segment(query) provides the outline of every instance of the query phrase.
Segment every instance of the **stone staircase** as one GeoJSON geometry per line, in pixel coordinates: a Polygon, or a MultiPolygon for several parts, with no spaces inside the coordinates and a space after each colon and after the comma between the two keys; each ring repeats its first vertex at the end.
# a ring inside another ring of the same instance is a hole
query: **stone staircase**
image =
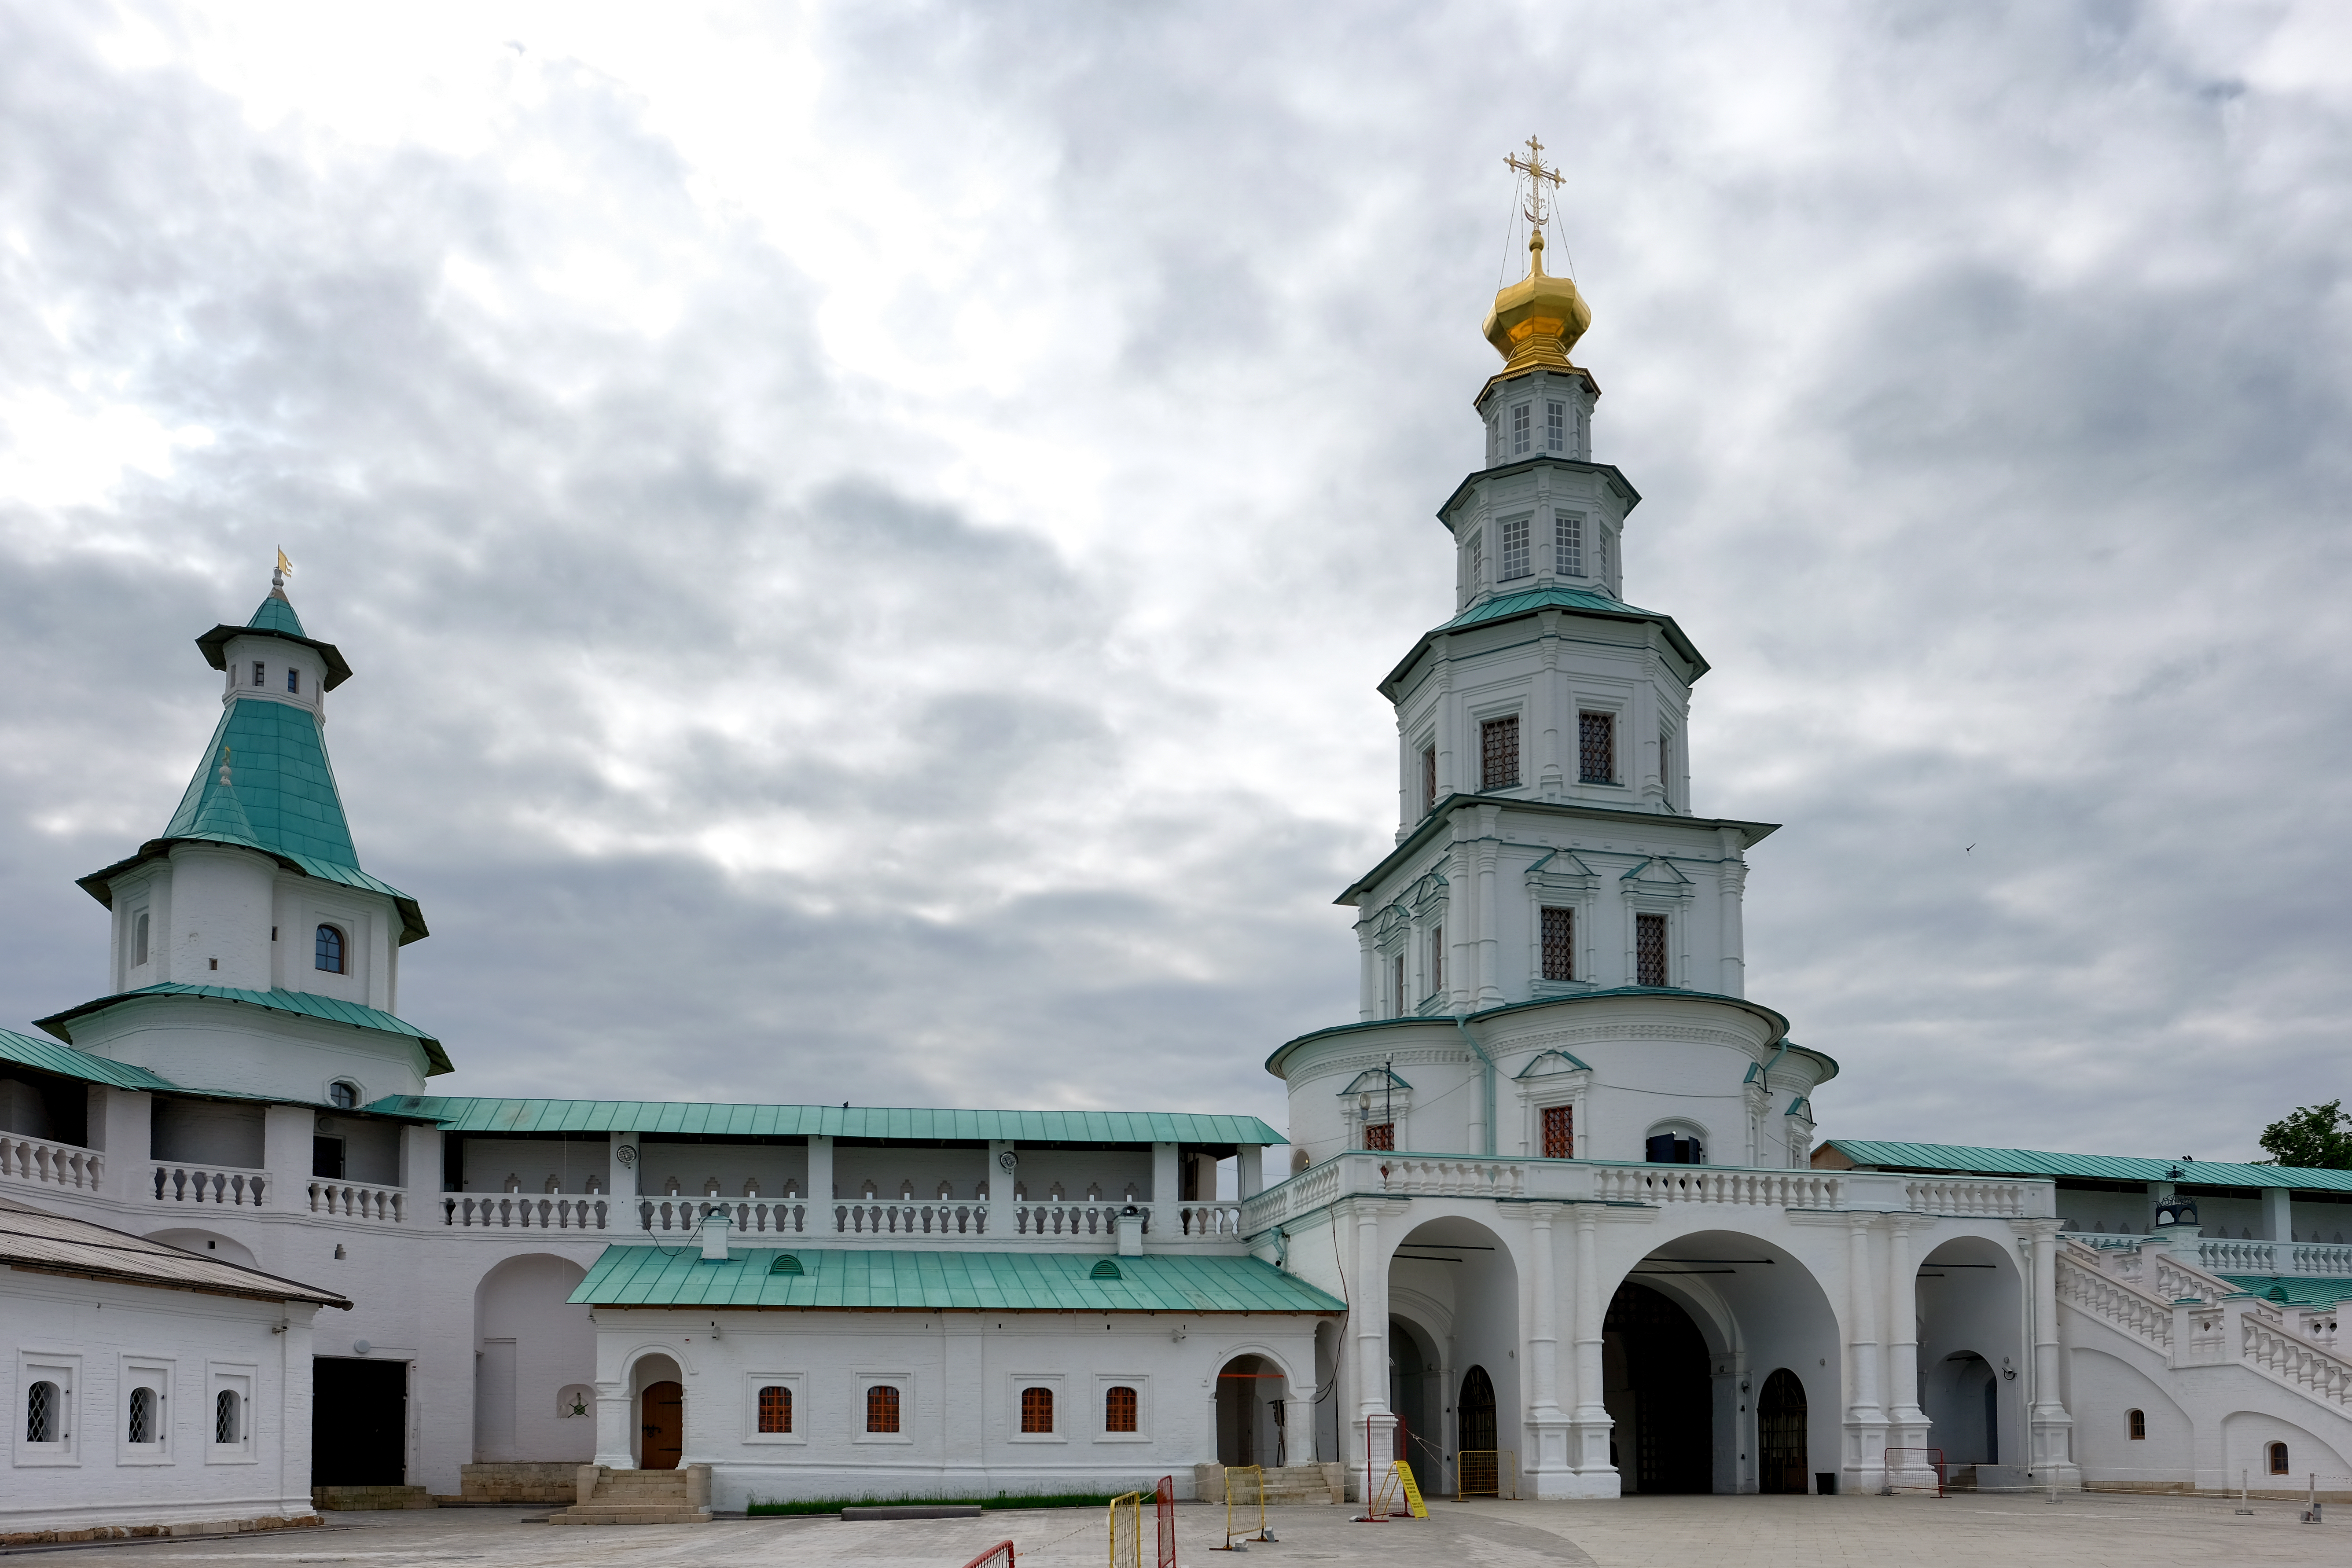
{"type": "Polygon", "coordinates": [[[576,1500],[571,1508],[550,1514],[550,1525],[698,1524],[709,1522],[710,1466],[693,1465],[672,1470],[620,1469],[589,1464],[576,1470],[576,1500]]]}
{"type": "MultiPolygon", "coordinates": [[[[1262,1473],[1266,1505],[1309,1503],[1336,1504],[1344,1501],[1342,1466],[1335,1462],[1265,1468],[1262,1473]]],[[[1226,1497],[1226,1467],[1213,1464],[1195,1465],[1195,1498],[1221,1504],[1226,1497]]]]}

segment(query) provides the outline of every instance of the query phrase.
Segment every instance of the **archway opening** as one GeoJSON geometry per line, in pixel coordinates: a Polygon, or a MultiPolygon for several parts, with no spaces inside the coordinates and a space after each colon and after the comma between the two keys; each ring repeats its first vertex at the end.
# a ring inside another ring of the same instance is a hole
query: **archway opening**
{"type": "Polygon", "coordinates": [[[1443,1415],[1446,1406],[1444,1367],[1434,1339],[1408,1319],[1392,1316],[1390,1321],[1390,1406],[1400,1421],[1396,1455],[1409,1460],[1422,1486],[1431,1489],[1444,1489],[1446,1448],[1443,1415]]]}
{"type": "Polygon", "coordinates": [[[2000,1464],[1999,1399],[2000,1379],[1985,1357],[1971,1350],[1953,1352],[1937,1363],[1927,1391],[1934,1435],[1948,1465],[1996,1465],[2000,1464]]]}
{"type": "Polygon", "coordinates": [[[579,1264],[553,1255],[525,1255],[504,1259],[484,1275],[475,1291],[475,1462],[587,1462],[596,1449],[593,1403],[573,1415],[574,1404],[561,1397],[564,1388],[593,1383],[595,1373],[594,1330],[589,1308],[568,1300],[585,1273],[579,1264]]]}
{"type": "Polygon", "coordinates": [[[1758,1402],[1758,1490],[1767,1494],[1808,1494],[1811,1489],[1807,1473],[1809,1447],[1808,1400],[1801,1379],[1787,1367],[1776,1369],[1765,1382],[1758,1402]]]}
{"type": "Polygon", "coordinates": [[[2022,1326],[2021,1279],[2012,1250],[1985,1237],[1958,1237],[1938,1245],[1918,1267],[1920,1405],[1931,1422],[1928,1443],[1941,1449],[1948,1464],[1992,1466],[2017,1462],[2024,1447],[2023,1410],[2015,1373],[2030,1354],[2022,1326]]]}
{"type": "Polygon", "coordinates": [[[638,1467],[644,1469],[675,1469],[679,1465],[683,1444],[683,1377],[676,1362],[665,1354],[647,1354],[631,1368],[637,1419],[635,1447],[638,1467]]]}
{"type": "Polygon", "coordinates": [[[1290,1462],[1289,1447],[1285,1423],[1286,1380],[1274,1363],[1260,1355],[1246,1354],[1234,1358],[1220,1370],[1215,1394],[1218,1463],[1224,1465],[1277,1467],[1290,1462]]]}
{"type": "Polygon", "coordinates": [[[1629,1282],[1618,1288],[1603,1324],[1604,1401],[1613,1420],[1612,1454],[1624,1490],[1648,1493],[1705,1493],[1714,1491],[1714,1394],[1710,1355],[1699,1328],[1678,1303],[1649,1287],[1629,1282]]]}

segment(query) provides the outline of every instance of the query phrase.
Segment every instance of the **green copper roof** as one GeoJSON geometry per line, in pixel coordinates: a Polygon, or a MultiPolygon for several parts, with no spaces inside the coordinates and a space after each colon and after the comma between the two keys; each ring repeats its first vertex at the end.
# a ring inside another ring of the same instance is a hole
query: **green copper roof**
{"type": "Polygon", "coordinates": [[[374,1102],[373,1110],[436,1119],[446,1131],[467,1132],[627,1131],[639,1133],[738,1136],[823,1136],[914,1141],[1116,1143],[1171,1142],[1260,1146],[1282,1143],[1284,1137],[1255,1117],[1161,1112],[950,1110],[820,1106],[394,1096],[374,1102]]]}
{"type": "Polygon", "coordinates": [[[100,998],[37,1021],[41,1027],[70,1043],[69,1025],[74,1020],[124,1003],[149,997],[197,997],[244,1005],[405,1037],[415,1040],[428,1058],[427,1077],[455,1071],[438,1039],[387,1012],[335,998],[281,989],[260,991],[165,982],[100,998]]]}
{"type": "Polygon", "coordinates": [[[166,838],[210,837],[357,868],[358,861],[316,715],[307,709],[271,700],[241,698],[228,705],[177,810],[161,836],[166,838]]]}
{"type": "Polygon", "coordinates": [[[264,598],[247,624],[248,628],[268,630],[308,641],[308,637],[290,602],[279,592],[275,591],[264,598]]]}
{"type": "Polygon", "coordinates": [[[1000,1310],[1206,1313],[1267,1312],[1338,1314],[1346,1310],[1342,1301],[1255,1257],[1116,1257],[1117,1279],[1094,1278],[1103,1254],[1075,1254],[734,1248],[726,1263],[701,1261],[698,1249],[640,1246],[609,1246],[569,1300],[598,1306],[774,1308],[813,1310],[1000,1310]],[[784,1251],[800,1261],[800,1274],[774,1272],[772,1263],[784,1251]]]}
{"type": "Polygon", "coordinates": [[[226,645],[235,637],[258,636],[280,638],[299,644],[317,652],[327,668],[323,687],[331,691],[351,677],[352,670],[336,646],[307,637],[292,606],[280,592],[275,591],[262,602],[247,623],[242,626],[223,623],[195,639],[213,668],[226,670],[226,645]]]}
{"type": "Polygon", "coordinates": [[[2257,1188],[2274,1187],[2352,1192],[2352,1171],[2198,1161],[2079,1154],[2010,1149],[1841,1139],[1826,1140],[1822,1148],[1832,1148],[1858,1166],[2005,1175],[2063,1176],[2144,1183],[2173,1180],[2184,1185],[2257,1188]]]}
{"type": "Polygon", "coordinates": [[[71,1047],[0,1029],[0,1059],[50,1074],[125,1089],[153,1091],[175,1089],[179,1087],[145,1068],[86,1053],[71,1047]]]}
{"type": "Polygon", "coordinates": [[[2283,1289],[2288,1304],[2326,1307],[2331,1307],[2352,1296],[2352,1279],[2226,1274],[2217,1277],[2258,1297],[2266,1297],[2273,1289],[2283,1289]]]}
{"type": "Polygon", "coordinates": [[[1664,615],[1631,606],[1599,589],[1554,584],[1517,593],[1499,595],[1470,607],[1444,625],[1442,629],[1454,630],[1545,608],[1583,610],[1664,621],[1664,615]]]}

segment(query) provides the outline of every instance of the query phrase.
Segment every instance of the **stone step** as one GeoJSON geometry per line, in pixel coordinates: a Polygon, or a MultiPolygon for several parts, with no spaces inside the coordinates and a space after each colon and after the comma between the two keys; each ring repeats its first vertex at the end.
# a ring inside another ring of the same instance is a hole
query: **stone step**
{"type": "Polygon", "coordinates": [[[680,1524],[702,1524],[710,1522],[712,1515],[707,1510],[669,1508],[612,1507],[583,1504],[548,1516],[549,1525],[601,1526],[680,1524]]]}

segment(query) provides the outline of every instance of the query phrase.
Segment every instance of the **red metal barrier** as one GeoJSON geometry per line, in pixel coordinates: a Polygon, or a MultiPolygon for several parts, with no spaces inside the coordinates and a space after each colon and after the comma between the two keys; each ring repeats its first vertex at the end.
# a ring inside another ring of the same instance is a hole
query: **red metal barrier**
{"type": "Polygon", "coordinates": [[[971,1560],[963,1568],[992,1568],[1001,1562],[1003,1568],[1016,1568],[1014,1544],[1010,1539],[996,1544],[971,1560]]]}
{"type": "Polygon", "coordinates": [[[1159,1481],[1156,1492],[1157,1531],[1158,1537],[1156,1559],[1157,1568],[1176,1568],[1176,1531],[1172,1477],[1163,1477],[1159,1481]]]}

